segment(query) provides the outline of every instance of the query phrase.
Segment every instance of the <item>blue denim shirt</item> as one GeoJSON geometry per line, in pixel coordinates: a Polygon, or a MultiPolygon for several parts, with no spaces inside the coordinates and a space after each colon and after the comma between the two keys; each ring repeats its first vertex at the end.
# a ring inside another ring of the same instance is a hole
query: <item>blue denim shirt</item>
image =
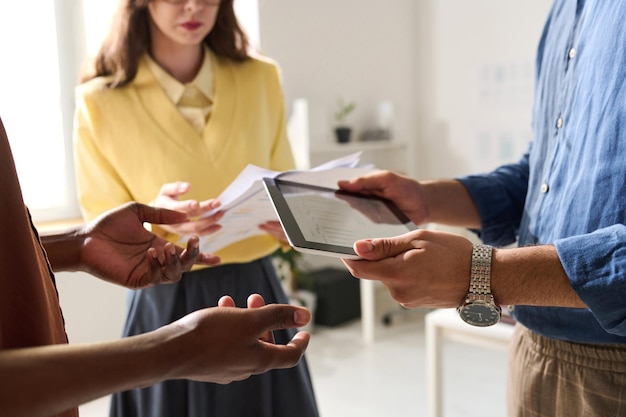
{"type": "Polygon", "coordinates": [[[477,205],[481,218],[481,238],[486,243],[499,246],[519,241],[519,245],[554,244],[573,288],[590,309],[580,309],[515,306],[512,313],[517,320],[532,330],[544,336],[584,343],[626,343],[626,1],[586,0],[555,0],[539,44],[536,66],[536,86],[532,125],[534,137],[527,152],[518,163],[500,167],[489,174],[460,178],[477,205]]]}

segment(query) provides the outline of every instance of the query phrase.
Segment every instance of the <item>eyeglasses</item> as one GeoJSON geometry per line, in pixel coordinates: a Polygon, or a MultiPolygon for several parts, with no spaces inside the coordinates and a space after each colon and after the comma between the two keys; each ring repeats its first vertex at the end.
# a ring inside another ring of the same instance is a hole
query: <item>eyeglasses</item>
{"type": "MultiPolygon", "coordinates": [[[[204,5],[209,6],[218,6],[221,4],[221,0],[194,0],[204,5]]],[[[169,4],[178,6],[183,5],[190,1],[195,1],[193,0],[162,0],[165,2],[169,4]]]]}

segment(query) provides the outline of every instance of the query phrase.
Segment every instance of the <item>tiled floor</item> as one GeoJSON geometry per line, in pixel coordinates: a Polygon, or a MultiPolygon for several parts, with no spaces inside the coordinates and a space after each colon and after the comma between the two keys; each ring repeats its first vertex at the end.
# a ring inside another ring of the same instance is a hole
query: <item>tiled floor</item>
{"type": "MultiPolygon", "coordinates": [[[[376,342],[367,346],[360,339],[360,323],[356,322],[341,328],[318,330],[315,334],[308,352],[322,417],[378,417],[394,415],[423,417],[427,415],[426,369],[423,310],[400,316],[395,316],[391,326],[380,326],[376,332],[376,342]]],[[[444,409],[446,417],[505,416],[504,397],[506,356],[505,352],[447,342],[444,346],[444,389],[445,396],[444,409]]]]}
{"type": "MultiPolygon", "coordinates": [[[[390,326],[380,325],[376,330],[376,341],[369,345],[362,342],[360,324],[358,320],[333,328],[316,327],[307,353],[320,410],[321,417],[384,417],[396,415],[422,417],[427,415],[427,400],[425,366],[424,317],[425,311],[413,311],[408,314],[395,316],[390,326]]],[[[449,341],[443,348],[444,362],[444,417],[476,417],[481,416],[498,417],[506,415],[504,407],[506,352],[465,345],[449,341]]],[[[103,399],[81,407],[81,416],[86,417],[103,417],[107,415],[108,401],[103,399]]]]}

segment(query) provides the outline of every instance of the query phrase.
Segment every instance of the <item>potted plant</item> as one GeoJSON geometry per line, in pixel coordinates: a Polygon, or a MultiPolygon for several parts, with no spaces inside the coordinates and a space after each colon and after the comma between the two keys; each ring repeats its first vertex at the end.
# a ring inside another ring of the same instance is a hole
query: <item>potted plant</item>
{"type": "Polygon", "coordinates": [[[309,323],[301,329],[311,331],[313,326],[317,297],[313,287],[313,277],[302,268],[302,254],[292,249],[285,250],[279,247],[272,255],[272,261],[277,272],[282,282],[283,288],[292,304],[304,306],[310,310],[313,317],[309,323]]]}
{"type": "Polygon", "coordinates": [[[347,123],[347,117],[353,112],[357,105],[352,101],[346,101],[340,97],[337,101],[337,106],[336,110],[334,114],[335,124],[335,131],[337,142],[342,143],[346,143],[350,141],[351,131],[352,131],[351,127],[347,123]]]}

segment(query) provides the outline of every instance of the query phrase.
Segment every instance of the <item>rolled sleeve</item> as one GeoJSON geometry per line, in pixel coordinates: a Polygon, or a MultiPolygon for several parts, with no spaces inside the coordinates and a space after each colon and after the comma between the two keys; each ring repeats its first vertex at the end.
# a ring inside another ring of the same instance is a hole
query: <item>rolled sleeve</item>
{"type": "Polygon", "coordinates": [[[481,222],[481,230],[474,231],[481,237],[483,242],[496,246],[502,246],[510,244],[516,241],[522,217],[528,184],[528,163],[527,154],[516,164],[505,165],[488,174],[466,176],[457,178],[467,189],[479,213],[481,222]]]}
{"type": "Polygon", "coordinates": [[[626,226],[620,224],[601,229],[589,234],[559,239],[554,244],[564,269],[570,280],[573,288],[579,296],[586,304],[600,324],[607,332],[626,337],[626,271],[626,226]]]}

